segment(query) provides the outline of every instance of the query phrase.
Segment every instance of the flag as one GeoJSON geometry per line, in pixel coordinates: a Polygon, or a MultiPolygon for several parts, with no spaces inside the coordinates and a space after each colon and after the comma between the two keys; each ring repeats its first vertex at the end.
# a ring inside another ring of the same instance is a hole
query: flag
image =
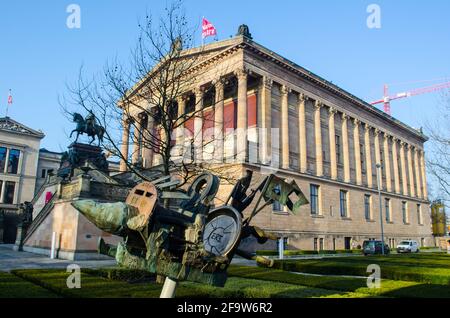
{"type": "Polygon", "coordinates": [[[209,36],[215,36],[216,34],[217,33],[215,28],[207,19],[203,18],[202,23],[202,39],[203,39],[209,36]]]}
{"type": "Polygon", "coordinates": [[[8,105],[12,104],[13,102],[12,95],[11,94],[11,90],[9,91],[8,100],[8,105]]]}

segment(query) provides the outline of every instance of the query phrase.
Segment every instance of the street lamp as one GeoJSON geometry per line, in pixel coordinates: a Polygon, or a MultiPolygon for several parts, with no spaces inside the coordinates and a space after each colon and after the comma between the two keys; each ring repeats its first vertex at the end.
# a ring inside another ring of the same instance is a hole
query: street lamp
{"type": "Polygon", "coordinates": [[[385,253],[384,248],[384,238],[383,219],[382,207],[381,188],[381,181],[382,183],[381,176],[381,164],[377,163],[376,165],[377,177],[377,182],[379,201],[379,208],[380,214],[379,212],[380,218],[381,233],[382,249],[382,255],[386,254],[385,253]]]}

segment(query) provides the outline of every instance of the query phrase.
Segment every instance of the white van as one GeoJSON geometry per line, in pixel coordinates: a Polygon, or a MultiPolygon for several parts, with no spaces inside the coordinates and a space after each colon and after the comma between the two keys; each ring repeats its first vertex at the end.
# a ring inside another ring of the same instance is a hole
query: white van
{"type": "Polygon", "coordinates": [[[397,252],[400,253],[415,253],[419,252],[419,246],[416,240],[402,240],[397,246],[397,252]]]}

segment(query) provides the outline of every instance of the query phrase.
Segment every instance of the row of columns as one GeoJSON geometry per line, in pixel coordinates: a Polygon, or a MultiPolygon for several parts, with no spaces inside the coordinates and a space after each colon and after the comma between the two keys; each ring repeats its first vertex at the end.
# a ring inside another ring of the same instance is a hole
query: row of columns
{"type": "MultiPolygon", "coordinates": [[[[347,114],[341,113],[342,154],[343,162],[343,182],[351,183],[350,150],[348,131],[348,121],[353,120],[353,132],[356,185],[363,185],[363,176],[361,162],[360,127],[364,124],[364,143],[366,182],[368,187],[374,187],[372,166],[371,139],[373,130],[375,154],[375,163],[384,163],[385,181],[384,190],[401,194],[427,198],[426,181],[424,161],[424,152],[365,123],[356,118],[351,119],[347,114]],[[393,166],[394,188],[392,188],[391,162],[393,166]],[[400,152],[400,171],[397,157],[400,152]],[[379,144],[381,135],[384,143],[379,144]],[[401,149],[396,149],[399,142],[401,149]],[[392,157],[390,153],[390,145],[392,149],[392,157]],[[406,168],[406,158],[409,164],[406,168]],[[417,184],[417,194],[414,188],[417,184]],[[404,152],[407,146],[406,157],[404,152]]],[[[262,132],[259,139],[259,156],[261,164],[268,164],[271,159],[271,126],[272,93],[273,80],[263,75],[258,92],[259,96],[258,125],[262,132]]],[[[248,72],[242,68],[233,72],[237,79],[237,116],[236,157],[238,161],[244,161],[247,155],[247,122],[248,118],[247,103],[247,92],[248,72]]],[[[222,163],[224,155],[223,131],[224,115],[224,85],[222,80],[214,81],[215,89],[214,132],[214,158],[222,163]]],[[[289,126],[298,123],[289,122],[289,94],[294,91],[286,85],[282,85],[280,90],[281,96],[281,168],[290,169],[289,154],[289,126]]],[[[299,169],[303,174],[308,172],[308,157],[307,140],[306,117],[306,103],[310,98],[302,93],[296,93],[298,98],[299,169]]],[[[324,177],[321,111],[324,106],[323,102],[315,99],[313,117],[314,123],[316,176],[324,177]]],[[[333,180],[338,180],[338,165],[336,153],[336,145],[335,118],[338,112],[334,107],[328,107],[329,146],[330,164],[330,175],[333,180]]],[[[194,144],[197,150],[197,159],[201,159],[202,153],[202,134],[203,120],[201,116],[194,116],[194,144]]],[[[134,142],[133,157],[134,163],[141,152],[139,138],[140,124],[137,124],[133,136],[134,142]]],[[[128,154],[129,122],[124,118],[123,144],[122,149],[123,153],[128,154]]],[[[196,112],[200,113],[203,107],[203,89],[195,89],[196,112]]],[[[186,101],[182,97],[178,101],[178,116],[184,114],[186,101]]],[[[183,126],[176,132],[177,144],[184,143],[183,126]]],[[[121,162],[121,171],[126,170],[126,164],[121,162]]]]}

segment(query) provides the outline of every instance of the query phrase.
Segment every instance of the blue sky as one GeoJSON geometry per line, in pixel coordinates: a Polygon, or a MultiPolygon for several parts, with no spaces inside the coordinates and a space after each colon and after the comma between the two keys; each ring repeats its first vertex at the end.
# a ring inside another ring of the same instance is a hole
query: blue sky
{"type": "MultiPolygon", "coordinates": [[[[419,82],[425,80],[450,78],[450,21],[447,16],[450,11],[450,1],[442,0],[418,1],[405,0],[387,1],[374,0],[318,1],[281,0],[277,1],[251,0],[206,1],[186,0],[185,4],[187,15],[192,23],[200,25],[200,20],[203,15],[217,27],[219,39],[225,39],[235,34],[239,25],[244,23],[248,25],[255,41],[338,85],[361,98],[370,101],[381,97],[384,83],[393,84],[390,89],[394,92],[425,86],[439,82],[419,82]],[[369,29],[366,24],[368,4],[377,3],[381,9],[381,29],[369,29]]],[[[116,57],[125,61],[136,39],[138,21],[147,10],[156,16],[162,14],[165,1],[71,0],[19,1],[21,0],[0,2],[0,114],[4,117],[8,91],[11,87],[15,104],[10,109],[10,116],[36,129],[42,129],[47,136],[41,145],[55,151],[64,150],[68,143],[67,134],[72,126],[62,114],[58,102],[58,97],[66,92],[66,84],[75,82],[81,64],[87,74],[100,72],[107,60],[116,57]],[[67,29],[66,24],[66,8],[71,2],[81,6],[81,29],[67,29]]],[[[392,103],[392,112],[395,117],[414,127],[423,126],[426,118],[430,120],[438,114],[436,107],[440,101],[440,94],[428,94],[392,103]]]]}

